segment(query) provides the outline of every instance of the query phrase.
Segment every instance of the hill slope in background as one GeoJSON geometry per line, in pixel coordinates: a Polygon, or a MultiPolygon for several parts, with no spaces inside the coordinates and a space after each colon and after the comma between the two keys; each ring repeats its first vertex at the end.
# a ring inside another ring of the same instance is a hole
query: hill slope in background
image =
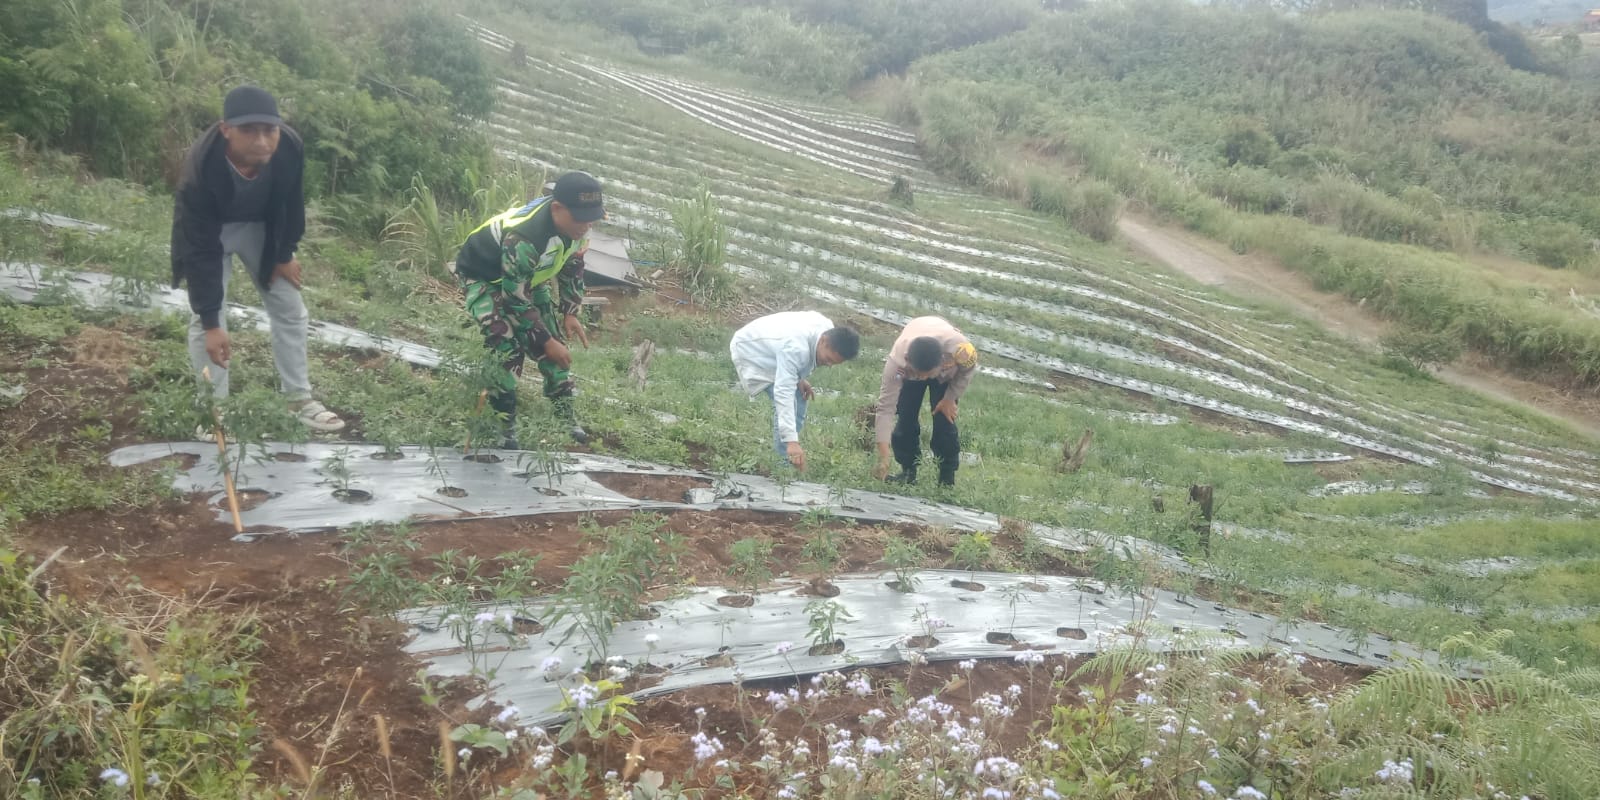
{"type": "Polygon", "coordinates": [[[1346,178],[1400,202],[1385,219],[1355,233],[1375,238],[1441,245],[1450,237],[1437,220],[1439,207],[1469,209],[1482,217],[1477,242],[1495,248],[1534,245],[1536,221],[1562,221],[1578,226],[1588,238],[1600,237],[1600,198],[1591,193],[1600,167],[1585,151],[1597,95],[1593,88],[1511,68],[1466,27],[1433,15],[1363,12],[1297,18],[1155,2],[1095,6],[1078,13],[1058,15],[1020,34],[920,62],[915,73],[922,82],[977,80],[1021,95],[1012,101],[1048,135],[1048,116],[1099,117],[1144,140],[1151,150],[1171,152],[1209,189],[1241,206],[1313,214],[1315,198],[1296,198],[1297,190],[1326,176],[1346,178]]]}
{"type": "Polygon", "coordinates": [[[1589,9],[1596,6],[1592,3],[1586,3],[1579,0],[1498,0],[1490,0],[1489,7],[1490,17],[1497,21],[1525,25],[1574,23],[1579,21],[1589,9]]]}

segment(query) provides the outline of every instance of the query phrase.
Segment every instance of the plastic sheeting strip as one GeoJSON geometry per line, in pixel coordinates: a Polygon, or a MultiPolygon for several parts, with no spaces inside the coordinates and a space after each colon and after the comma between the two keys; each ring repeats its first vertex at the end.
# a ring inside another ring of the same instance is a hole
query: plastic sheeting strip
{"type": "MultiPolygon", "coordinates": [[[[818,600],[796,583],[757,596],[748,608],[719,605],[718,598],[735,592],[719,587],[698,587],[680,597],[651,604],[653,619],[622,622],[611,631],[606,654],[621,669],[649,666],[660,682],[633,693],[641,698],[704,685],[808,675],[827,671],[909,663],[917,654],[931,662],[964,659],[1040,659],[1040,680],[1047,680],[1054,663],[1042,657],[1087,654],[1136,645],[1163,652],[1203,647],[1285,649],[1343,663],[1380,667],[1411,658],[1437,663],[1437,656],[1380,636],[1360,635],[1321,624],[1292,622],[1161,591],[1131,596],[1094,580],[933,570],[918,573],[920,587],[908,594],[886,586],[885,576],[853,575],[833,579],[840,593],[830,599],[851,616],[835,628],[844,650],[835,654],[812,654],[807,605],[818,600]],[[957,586],[969,580],[984,587],[981,592],[957,586]],[[937,643],[916,640],[931,635],[937,643]]],[[[504,621],[543,622],[554,612],[555,601],[547,596],[518,603],[460,609],[428,608],[402,612],[401,617],[415,635],[406,650],[426,662],[430,676],[485,676],[488,686],[472,705],[488,701],[519,708],[522,724],[544,724],[560,718],[563,694],[584,681],[572,672],[592,660],[584,635],[567,636],[565,625],[528,636],[513,634],[504,621]]]]}
{"type": "MultiPolygon", "coordinates": [[[[64,293],[87,307],[154,311],[187,315],[191,314],[186,291],[165,286],[130,287],[113,276],[100,273],[78,272],[34,264],[0,263],[0,292],[22,303],[34,304],[56,293],[64,293]]],[[[442,361],[438,350],[407,341],[374,335],[334,323],[311,321],[308,335],[324,343],[357,349],[380,351],[422,367],[437,368],[442,361]]],[[[229,325],[236,330],[242,327],[268,332],[270,324],[263,309],[228,302],[229,325]]]]}

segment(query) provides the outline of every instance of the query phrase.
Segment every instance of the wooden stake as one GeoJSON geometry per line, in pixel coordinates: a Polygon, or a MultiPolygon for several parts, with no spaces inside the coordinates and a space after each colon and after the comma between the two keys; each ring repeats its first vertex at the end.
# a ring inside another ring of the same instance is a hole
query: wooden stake
{"type": "MultiPolygon", "coordinates": [[[[243,530],[238,497],[231,471],[228,467],[225,439],[220,411],[213,402],[212,407],[212,413],[215,425],[214,436],[218,447],[224,482],[230,510],[236,533],[242,534],[243,530]]],[[[202,369],[203,376],[208,383],[210,382],[209,366],[202,369]]]]}

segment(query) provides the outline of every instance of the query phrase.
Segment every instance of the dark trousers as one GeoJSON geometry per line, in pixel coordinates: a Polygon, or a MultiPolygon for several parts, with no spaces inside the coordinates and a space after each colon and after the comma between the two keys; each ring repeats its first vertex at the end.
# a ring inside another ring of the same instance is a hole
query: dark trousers
{"type": "MultiPolygon", "coordinates": [[[[914,470],[920,459],[921,453],[919,413],[925,392],[931,409],[942,401],[948,384],[934,380],[904,380],[896,406],[896,423],[891,436],[891,447],[897,462],[906,470],[914,470]]],[[[957,425],[941,414],[933,413],[931,448],[942,475],[953,475],[959,465],[960,443],[957,425]]]]}

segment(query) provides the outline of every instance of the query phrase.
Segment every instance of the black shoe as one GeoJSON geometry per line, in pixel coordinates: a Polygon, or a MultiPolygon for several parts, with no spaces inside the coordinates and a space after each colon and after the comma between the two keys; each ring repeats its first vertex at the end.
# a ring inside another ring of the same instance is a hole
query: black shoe
{"type": "Polygon", "coordinates": [[[941,487],[953,487],[955,484],[955,476],[954,472],[941,472],[938,479],[938,485],[941,487]]]}
{"type": "Polygon", "coordinates": [[[518,450],[522,449],[518,440],[514,435],[508,433],[503,439],[499,447],[504,450],[518,450]]]}
{"type": "Polygon", "coordinates": [[[898,485],[908,485],[915,484],[918,476],[914,470],[902,470],[900,473],[886,477],[885,482],[898,485]]]}
{"type": "Polygon", "coordinates": [[[570,436],[577,444],[585,445],[589,443],[591,438],[589,434],[579,425],[573,424],[568,432],[570,436]]]}

